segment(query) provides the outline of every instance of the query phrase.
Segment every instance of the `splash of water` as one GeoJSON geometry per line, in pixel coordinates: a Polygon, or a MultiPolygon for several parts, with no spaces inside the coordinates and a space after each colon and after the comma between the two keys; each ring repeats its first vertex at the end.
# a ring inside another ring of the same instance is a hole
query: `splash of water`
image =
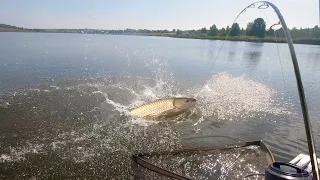
{"type": "Polygon", "coordinates": [[[259,117],[260,114],[264,114],[268,113],[276,115],[285,114],[291,114],[286,108],[281,106],[276,100],[276,91],[265,84],[256,81],[250,78],[243,75],[235,77],[225,72],[217,73],[218,74],[213,75],[204,88],[197,89],[192,92],[198,92],[197,96],[200,102],[198,106],[202,113],[204,117],[209,117],[216,113],[218,114],[218,119],[223,120],[223,119],[232,120],[236,119],[239,120],[243,120],[250,117],[259,117]]]}
{"type": "Polygon", "coordinates": [[[0,163],[9,162],[13,162],[25,160],[25,156],[29,154],[38,154],[42,150],[44,145],[42,144],[35,144],[27,142],[27,145],[22,147],[10,147],[10,152],[5,154],[1,154],[0,157],[0,163]]]}
{"type": "MultiPolygon", "coordinates": [[[[53,151],[62,159],[70,159],[76,163],[83,162],[91,162],[111,154],[112,158],[107,160],[109,170],[121,173],[127,170],[130,162],[129,155],[136,151],[168,151],[182,147],[181,134],[172,129],[176,122],[170,124],[158,122],[149,121],[131,116],[128,110],[147,102],[166,97],[173,97],[190,96],[190,92],[199,92],[195,112],[201,116],[195,116],[191,120],[195,127],[207,121],[224,120],[245,120],[249,117],[259,117],[259,113],[280,114],[290,113],[275,100],[276,91],[266,85],[244,76],[235,77],[225,73],[218,73],[211,78],[202,90],[191,88],[181,90],[167,67],[166,61],[160,61],[154,57],[146,63],[146,67],[155,74],[155,78],[146,78],[127,76],[115,78],[109,76],[96,79],[89,79],[57,84],[44,88],[33,89],[12,95],[8,99],[0,99],[0,106],[7,107],[18,102],[12,101],[18,94],[28,97],[28,93],[45,94],[45,96],[56,95],[53,101],[62,94],[71,99],[77,95],[94,99],[102,97],[103,101],[88,112],[82,110],[76,113],[81,115],[79,122],[75,123],[76,126],[66,130],[57,130],[57,135],[44,135],[32,140],[33,144],[30,149],[28,145],[14,148],[14,150],[0,155],[0,161],[5,162],[10,160],[23,161],[28,154],[36,154],[43,151],[53,151]],[[216,119],[210,119],[214,114],[218,114],[216,119]]],[[[52,108],[52,117],[58,117],[56,107],[44,105],[48,109],[52,108]]],[[[66,107],[76,106],[71,101],[67,101],[66,107]]],[[[68,116],[63,124],[73,118],[68,116]]]]}

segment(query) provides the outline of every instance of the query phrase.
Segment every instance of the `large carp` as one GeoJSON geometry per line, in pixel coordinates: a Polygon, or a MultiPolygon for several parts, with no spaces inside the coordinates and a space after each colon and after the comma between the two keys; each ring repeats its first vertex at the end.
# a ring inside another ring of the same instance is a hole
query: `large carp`
{"type": "Polygon", "coordinates": [[[133,116],[140,118],[142,118],[148,120],[159,120],[166,119],[171,117],[176,116],[185,112],[195,105],[196,103],[196,99],[183,97],[179,97],[177,98],[166,98],[157,100],[152,102],[146,103],[142,105],[135,108],[129,110],[133,116]]]}

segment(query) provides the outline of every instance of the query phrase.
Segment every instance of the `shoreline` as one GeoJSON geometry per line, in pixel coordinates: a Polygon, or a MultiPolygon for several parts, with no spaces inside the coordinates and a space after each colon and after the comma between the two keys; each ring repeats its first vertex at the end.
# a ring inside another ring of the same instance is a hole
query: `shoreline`
{"type": "MultiPolygon", "coordinates": [[[[102,33],[93,32],[89,30],[89,32],[85,32],[81,30],[46,30],[36,31],[28,29],[9,29],[3,30],[5,29],[0,29],[0,33],[3,32],[13,32],[40,33],[62,33],[83,34],[90,34],[111,35],[122,35],[143,36],[147,36],[168,37],[172,38],[191,39],[213,40],[223,40],[230,41],[247,42],[268,43],[287,43],[286,39],[283,37],[279,37],[276,39],[272,37],[258,38],[259,37],[249,36],[230,36],[227,38],[224,36],[214,36],[198,35],[188,34],[178,35],[170,33],[133,33],[111,34],[100,32],[102,33]]],[[[320,38],[293,38],[292,37],[294,45],[295,44],[317,45],[320,45],[320,38]]]]}
{"type": "MultiPolygon", "coordinates": [[[[190,35],[158,35],[155,34],[151,35],[147,35],[150,36],[171,37],[172,38],[191,39],[195,39],[212,40],[224,40],[229,41],[244,42],[248,42],[267,43],[287,43],[287,42],[286,38],[280,37],[277,38],[277,39],[270,37],[260,38],[249,36],[230,36],[227,38],[223,36],[204,36],[194,35],[196,36],[190,35]]],[[[316,38],[292,38],[294,44],[298,44],[315,45],[320,45],[320,39],[316,38]]]]}

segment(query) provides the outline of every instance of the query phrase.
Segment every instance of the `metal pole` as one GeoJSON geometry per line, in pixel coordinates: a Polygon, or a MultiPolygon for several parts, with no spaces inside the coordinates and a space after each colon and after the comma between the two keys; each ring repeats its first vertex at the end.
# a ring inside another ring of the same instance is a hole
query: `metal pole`
{"type": "Polygon", "coordinates": [[[300,100],[303,115],[306,133],[310,157],[312,166],[313,174],[313,178],[317,180],[319,180],[319,168],[318,166],[316,154],[314,142],[312,133],[311,126],[308,114],[308,110],[302,82],[298,64],[297,59],[293,45],[293,42],[290,34],[287,28],[287,26],[282,15],[281,14],[278,8],[273,4],[267,1],[260,1],[269,5],[274,9],[277,14],[282,26],[282,28],[287,39],[291,55],[295,73],[298,89],[300,100]]]}

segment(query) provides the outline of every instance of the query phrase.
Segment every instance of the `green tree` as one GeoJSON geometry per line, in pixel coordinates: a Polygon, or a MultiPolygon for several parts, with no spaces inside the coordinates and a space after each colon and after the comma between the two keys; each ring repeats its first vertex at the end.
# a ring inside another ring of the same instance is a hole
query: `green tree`
{"type": "Polygon", "coordinates": [[[240,27],[238,23],[234,23],[231,28],[230,35],[231,36],[239,36],[240,32],[240,27]]]}
{"type": "Polygon", "coordinates": [[[176,29],[173,29],[172,32],[175,33],[176,31],[176,29]]]}
{"type": "Polygon", "coordinates": [[[300,33],[298,29],[295,27],[293,27],[290,31],[290,36],[291,34],[292,38],[299,38],[300,37],[300,33]]]}
{"type": "Polygon", "coordinates": [[[275,31],[271,28],[269,28],[268,33],[267,32],[268,36],[273,37],[275,36],[275,31]]]}
{"type": "Polygon", "coordinates": [[[207,29],[205,27],[201,29],[201,33],[203,34],[207,34],[207,29]]]}
{"type": "Polygon", "coordinates": [[[219,36],[226,36],[226,30],[227,29],[223,28],[219,31],[219,36]]]}
{"type": "Polygon", "coordinates": [[[317,24],[311,31],[311,37],[314,37],[319,38],[320,36],[320,30],[317,24]]]}
{"type": "Polygon", "coordinates": [[[276,37],[285,37],[285,35],[282,28],[281,28],[277,30],[275,30],[276,37]]]}
{"type": "Polygon", "coordinates": [[[246,36],[251,36],[251,32],[253,24],[252,22],[251,22],[247,24],[246,31],[246,36]]]}
{"type": "Polygon", "coordinates": [[[218,30],[216,26],[217,25],[212,25],[210,28],[208,35],[209,36],[217,36],[218,32],[218,30]]]}
{"type": "Polygon", "coordinates": [[[182,31],[178,29],[177,28],[176,35],[181,35],[182,33],[182,31]]]}
{"type": "Polygon", "coordinates": [[[192,34],[196,34],[197,31],[193,29],[194,30],[190,30],[191,35],[192,34]]]}
{"type": "Polygon", "coordinates": [[[241,27],[240,34],[241,36],[245,36],[246,35],[246,31],[242,28],[241,27]]]}
{"type": "Polygon", "coordinates": [[[264,20],[265,19],[259,18],[258,18],[254,20],[251,30],[251,35],[254,36],[262,38],[264,38],[266,33],[266,24],[264,20]]]}
{"type": "Polygon", "coordinates": [[[226,34],[228,34],[230,30],[230,27],[228,25],[226,28],[226,34]]]}

